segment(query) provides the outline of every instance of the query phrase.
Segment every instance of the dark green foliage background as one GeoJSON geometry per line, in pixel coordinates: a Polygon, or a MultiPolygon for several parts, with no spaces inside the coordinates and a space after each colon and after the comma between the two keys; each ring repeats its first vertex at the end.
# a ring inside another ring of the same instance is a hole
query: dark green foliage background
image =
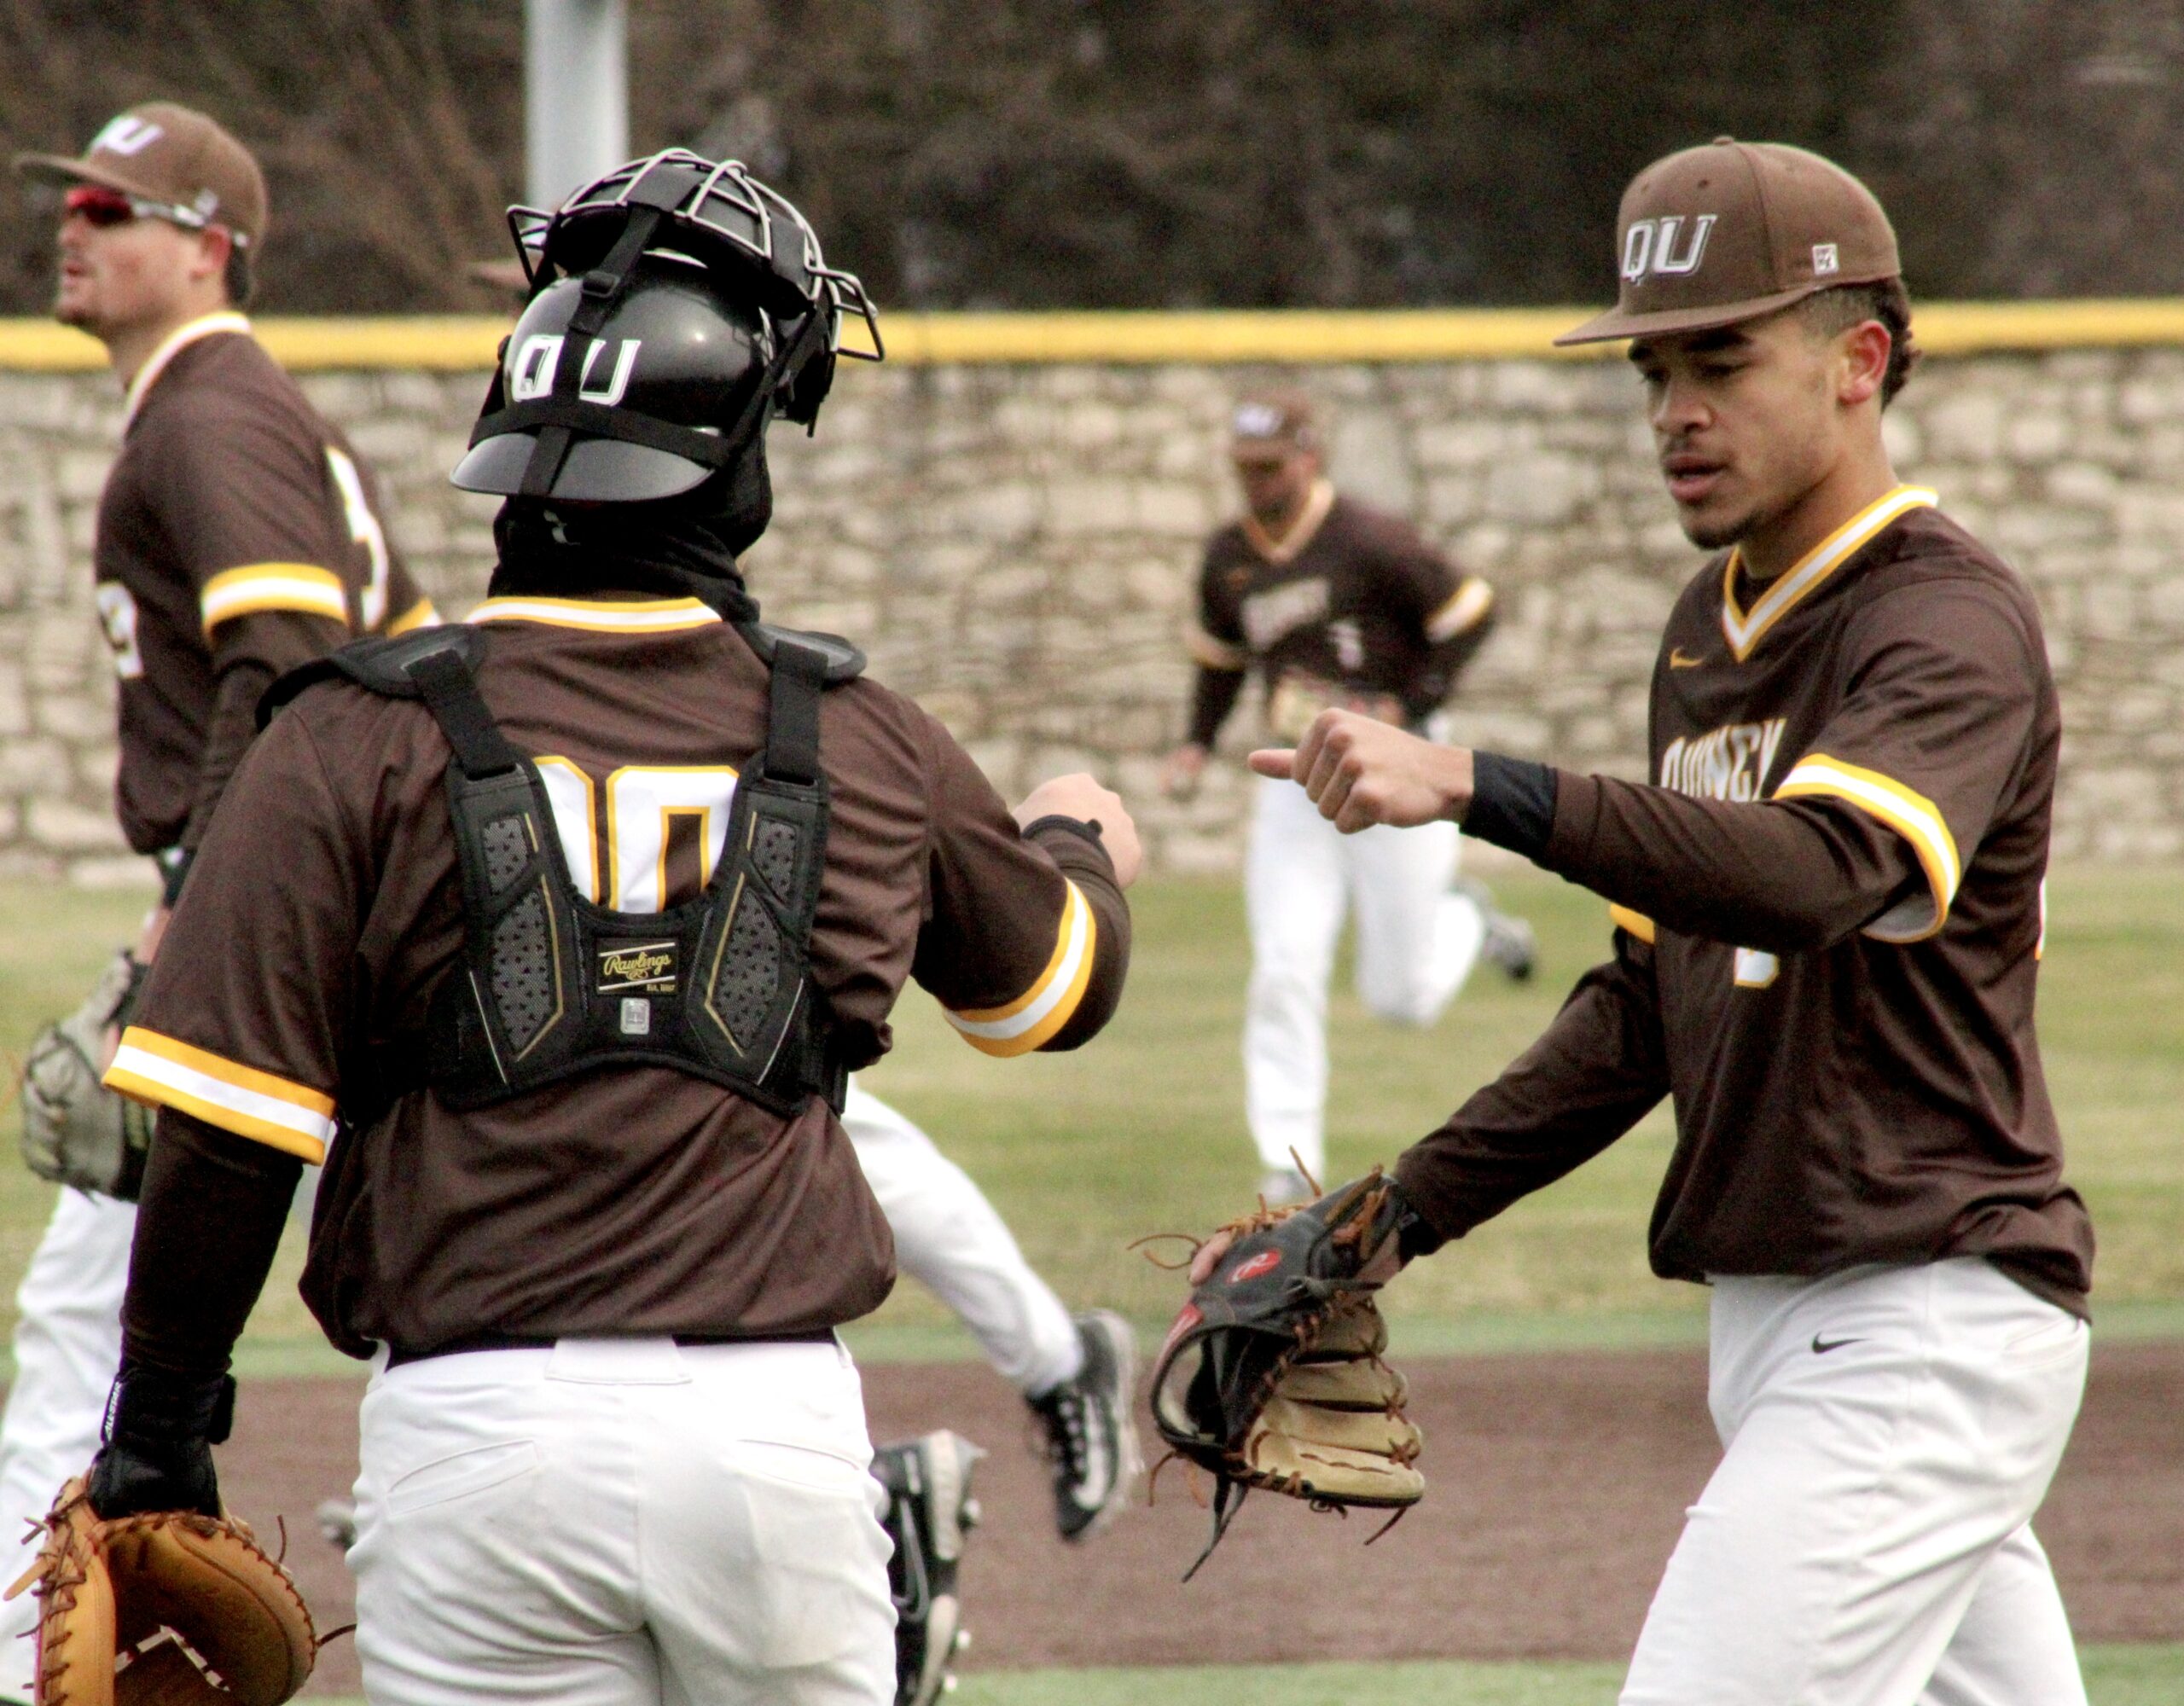
{"type": "MultiPolygon", "coordinates": [[[[2170,293],[2184,282],[2184,0],[630,0],[634,144],[690,143],[740,154],[808,208],[836,259],[862,271],[884,304],[915,307],[1389,305],[1581,302],[1606,295],[1614,203],[1631,171],[1658,153],[1722,132],[1814,145],[1864,174],[1896,214],[1914,290],[1927,297],[2170,293]]],[[[74,150],[112,111],[160,95],[208,107],[260,149],[274,183],[276,223],[260,305],[282,312],[394,312],[490,306],[462,264],[504,251],[498,209],[521,189],[521,7],[518,0],[0,0],[0,145],[74,150]]],[[[49,221],[19,194],[0,242],[0,312],[39,312],[50,275],[49,221]]]]}

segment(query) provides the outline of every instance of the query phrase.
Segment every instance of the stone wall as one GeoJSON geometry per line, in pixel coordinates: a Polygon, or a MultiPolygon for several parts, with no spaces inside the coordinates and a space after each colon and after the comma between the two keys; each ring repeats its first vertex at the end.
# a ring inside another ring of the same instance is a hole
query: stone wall
{"type": "MultiPolygon", "coordinates": [[[[932,707],[1010,793],[1062,769],[1089,767],[1118,783],[1141,812],[1155,856],[1170,869],[1222,868],[1236,858],[1246,779],[1229,763],[1188,807],[1156,798],[1157,757],[1179,730],[1189,673],[1178,648],[1200,538],[1232,506],[1221,450],[1228,402],[1255,371],[1228,367],[855,367],[845,373],[816,440],[776,433],[777,524],[749,566],[771,615],[850,633],[868,643],[876,673],[932,707]]],[[[1511,361],[1316,368],[1303,376],[1335,409],[1334,473],[1345,488],[1406,514],[1500,590],[1502,619],[1460,694],[1455,727],[1466,738],[1567,764],[1635,775],[1641,764],[1645,686],[1659,624],[1695,556],[1675,527],[1647,457],[1633,381],[1619,363],[1511,361]]],[[[2159,348],[1966,357],[1930,363],[1889,417],[1900,472],[1939,489],[1947,507],[2028,574],[2045,612],[2069,729],[2057,827],[2059,856],[2158,860],[2184,852],[2184,350],[2159,348]]],[[[136,879],[111,827],[110,675],[90,601],[89,552],[96,496],[120,421],[105,374],[0,374],[0,874],[136,879]]],[[[460,612],[481,593],[492,507],[444,485],[483,386],[478,376],[390,372],[307,374],[306,388],[376,464],[389,490],[392,531],[443,607],[460,612]]],[[[1239,717],[1226,745],[1247,745],[1249,717],[1239,717]]]]}

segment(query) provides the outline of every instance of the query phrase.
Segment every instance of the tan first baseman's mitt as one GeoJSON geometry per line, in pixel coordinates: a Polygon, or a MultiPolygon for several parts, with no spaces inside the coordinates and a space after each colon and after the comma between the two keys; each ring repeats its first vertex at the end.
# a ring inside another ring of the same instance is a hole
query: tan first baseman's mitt
{"type": "Polygon", "coordinates": [[[92,1511],[84,1477],[69,1481],[44,1522],[46,1535],[36,1564],[7,1592],[10,1599],[34,1584],[39,1604],[37,1699],[44,1706],[275,1706],[297,1694],[311,1672],[318,1644],[310,1614],[285,1567],[258,1547],[248,1526],[236,1519],[179,1512],[143,1513],[105,1522],[92,1511]]]}
{"type": "Polygon", "coordinates": [[[1424,1477],[1415,1466],[1422,1436],[1403,1412],[1408,1390],[1402,1376],[1381,1360],[1387,1331],[1371,1295],[1379,1283],[1359,1275],[1396,1234],[1397,1206],[1378,1171],[1301,1208],[1260,1210],[1223,1229],[1234,1239],[1206,1280],[1195,1287],[1164,1343],[1152,1382],[1151,1405],[1157,1426],[1173,1453],[1214,1474],[1213,1537],[1184,1580],[1211,1553],[1247,1488],[1262,1488],[1307,1500],[1317,1510],[1367,1506],[1402,1512],[1424,1496],[1424,1477]]]}

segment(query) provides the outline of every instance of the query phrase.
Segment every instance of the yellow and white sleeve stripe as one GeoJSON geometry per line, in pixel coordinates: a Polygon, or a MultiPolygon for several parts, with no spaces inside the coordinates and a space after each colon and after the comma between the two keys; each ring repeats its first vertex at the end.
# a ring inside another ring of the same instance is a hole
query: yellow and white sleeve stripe
{"type": "Polygon", "coordinates": [[[316,1163],[322,1161],[335,1131],[334,1101],[328,1095],[274,1074],[251,1068],[140,1026],[125,1029],[117,1054],[103,1081],[108,1088],[142,1103],[171,1107],[215,1126],[316,1163]]]}
{"type": "Polygon", "coordinates": [[[1241,671],[1249,666],[1251,655],[1247,648],[1216,638],[1198,624],[1191,624],[1185,631],[1186,648],[1194,662],[1207,669],[1228,671],[1241,671]]]}
{"type": "Polygon", "coordinates": [[[1097,955],[1096,920],[1076,885],[1066,879],[1066,899],[1054,951],[1044,970],[1024,994],[1007,1005],[988,1009],[944,1012],[949,1021],[974,1048],[995,1056],[1011,1057],[1034,1051],[1059,1032],[1075,1013],[1086,989],[1097,955]]]}
{"type": "Polygon", "coordinates": [[[385,630],[388,637],[398,636],[415,630],[442,625],[442,619],[429,597],[421,597],[411,606],[389,621],[385,630]]]}
{"type": "Polygon", "coordinates": [[[328,618],[348,626],[349,614],[346,594],[341,580],[331,571],[312,565],[296,563],[264,563],[230,569],[212,576],[200,593],[200,612],[204,631],[208,636],[220,623],[248,614],[270,611],[294,611],[328,618]]]}
{"type": "Polygon", "coordinates": [[[1892,828],[1910,844],[1925,873],[1931,894],[1896,906],[1866,928],[1866,935],[1893,943],[1919,942],[1940,932],[1963,875],[1961,862],[1954,838],[1943,815],[1931,801],[1885,775],[1817,752],[1801,758],[1775,792],[1774,798],[1829,797],[1856,805],[1892,828]]]}
{"type": "Polygon", "coordinates": [[[1623,930],[1635,939],[1648,945],[1655,943],[1656,926],[1653,920],[1631,909],[1615,903],[1610,903],[1608,912],[1612,925],[1623,930]]]}
{"type": "Polygon", "coordinates": [[[1428,617],[1424,626],[1427,640],[1438,645],[1467,632],[1485,618],[1494,606],[1493,589],[1483,580],[1474,576],[1465,577],[1454,595],[1428,617]]]}

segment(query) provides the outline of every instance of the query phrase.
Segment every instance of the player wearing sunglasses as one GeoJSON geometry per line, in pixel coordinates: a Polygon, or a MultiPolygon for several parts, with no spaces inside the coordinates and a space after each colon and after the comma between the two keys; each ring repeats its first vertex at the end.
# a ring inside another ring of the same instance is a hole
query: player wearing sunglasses
{"type": "MultiPolygon", "coordinates": [[[[130,846],[157,860],[166,887],[131,959],[118,960],[82,1013],[33,1047],[24,1098],[26,1133],[41,1137],[41,1170],[67,1183],[20,1291],[14,1380],[0,1428],[0,1549],[15,1542],[94,1452],[120,1347],[119,1310],[127,1272],[143,1152],[117,1100],[97,1086],[94,1062],[102,1028],[110,1040],[159,942],[193,853],[253,731],[256,700],[275,676],[366,633],[404,630],[435,618],[386,539],[369,471],[253,337],[241,310],[268,219],[264,180],[247,148],[206,115],[164,102],[136,107],[108,122],[81,157],[22,156],[16,169],[61,187],[55,317],[100,339],[126,393],[123,439],[100,502],[94,556],[96,605],[117,673],[118,817],[130,846]]],[[[29,1627],[34,1604],[26,1594],[0,1611],[0,1701],[32,1696],[32,1644],[8,1638],[29,1627]]]]}

